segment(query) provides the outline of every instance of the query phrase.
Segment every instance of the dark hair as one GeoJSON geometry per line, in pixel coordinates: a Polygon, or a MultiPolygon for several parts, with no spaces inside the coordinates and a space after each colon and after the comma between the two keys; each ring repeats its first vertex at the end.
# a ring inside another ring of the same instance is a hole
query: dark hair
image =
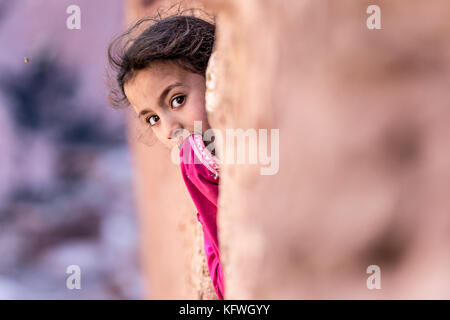
{"type": "Polygon", "coordinates": [[[142,18],[109,44],[108,49],[108,58],[110,67],[115,73],[114,77],[109,76],[109,90],[108,99],[113,108],[130,106],[124,91],[124,85],[134,77],[137,71],[147,68],[154,62],[159,61],[173,62],[188,71],[205,76],[207,65],[212,52],[215,38],[215,30],[214,17],[212,23],[192,15],[180,15],[180,13],[164,18],[159,13],[157,18],[152,17],[142,18]],[[150,26],[146,28],[133,40],[130,35],[140,29],[145,22],[153,22],[150,26]]]}

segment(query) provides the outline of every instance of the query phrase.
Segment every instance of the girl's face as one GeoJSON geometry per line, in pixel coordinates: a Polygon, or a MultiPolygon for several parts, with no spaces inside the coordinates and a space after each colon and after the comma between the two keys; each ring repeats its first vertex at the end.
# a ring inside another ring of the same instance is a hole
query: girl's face
{"type": "Polygon", "coordinates": [[[145,122],[150,126],[157,137],[164,145],[170,149],[182,142],[180,138],[183,129],[187,130],[190,134],[194,133],[194,121],[202,121],[201,130],[205,131],[210,128],[205,108],[205,94],[206,86],[204,77],[200,75],[187,71],[172,63],[155,62],[148,68],[138,71],[134,78],[124,85],[124,90],[128,100],[135,110],[139,117],[139,120],[145,122]]]}

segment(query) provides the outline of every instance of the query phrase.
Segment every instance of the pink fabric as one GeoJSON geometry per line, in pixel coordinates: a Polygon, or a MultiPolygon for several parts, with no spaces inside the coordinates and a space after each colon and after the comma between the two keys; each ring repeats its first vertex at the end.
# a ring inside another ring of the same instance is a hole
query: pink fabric
{"type": "Polygon", "coordinates": [[[217,205],[219,181],[218,173],[219,167],[218,159],[207,150],[200,134],[192,134],[183,141],[180,150],[180,165],[183,178],[190,194],[198,211],[197,218],[202,226],[204,238],[204,245],[210,276],[216,293],[219,299],[223,300],[225,295],[224,284],[224,279],[220,259],[220,255],[217,231],[217,205]]]}

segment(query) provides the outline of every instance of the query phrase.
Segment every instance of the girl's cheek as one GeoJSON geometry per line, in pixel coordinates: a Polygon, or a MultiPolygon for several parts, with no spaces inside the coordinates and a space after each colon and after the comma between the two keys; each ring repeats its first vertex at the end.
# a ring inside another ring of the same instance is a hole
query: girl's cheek
{"type": "Polygon", "coordinates": [[[162,140],[161,137],[161,133],[160,131],[162,130],[159,130],[153,126],[152,129],[153,134],[160,140],[162,140]]]}

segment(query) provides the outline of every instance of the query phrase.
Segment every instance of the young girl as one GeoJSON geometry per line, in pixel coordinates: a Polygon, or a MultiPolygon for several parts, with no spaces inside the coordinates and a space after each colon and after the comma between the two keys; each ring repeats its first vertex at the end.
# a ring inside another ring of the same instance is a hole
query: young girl
{"type": "Polygon", "coordinates": [[[201,132],[194,132],[194,121],[201,121],[202,127],[205,131],[210,128],[205,108],[206,70],[213,47],[215,30],[214,24],[193,16],[177,15],[162,19],[142,19],[126,32],[111,43],[108,49],[108,57],[111,65],[117,73],[116,78],[117,89],[111,89],[110,100],[113,106],[131,106],[141,120],[148,124],[156,137],[168,148],[178,147],[182,177],[198,211],[197,218],[203,227],[204,245],[208,267],[214,288],[219,299],[225,299],[224,281],[220,258],[216,219],[219,178],[219,160],[207,148],[201,132]],[[151,20],[155,22],[146,28],[134,40],[127,40],[125,44],[121,44],[121,40],[128,36],[144,22],[151,20]]]}

